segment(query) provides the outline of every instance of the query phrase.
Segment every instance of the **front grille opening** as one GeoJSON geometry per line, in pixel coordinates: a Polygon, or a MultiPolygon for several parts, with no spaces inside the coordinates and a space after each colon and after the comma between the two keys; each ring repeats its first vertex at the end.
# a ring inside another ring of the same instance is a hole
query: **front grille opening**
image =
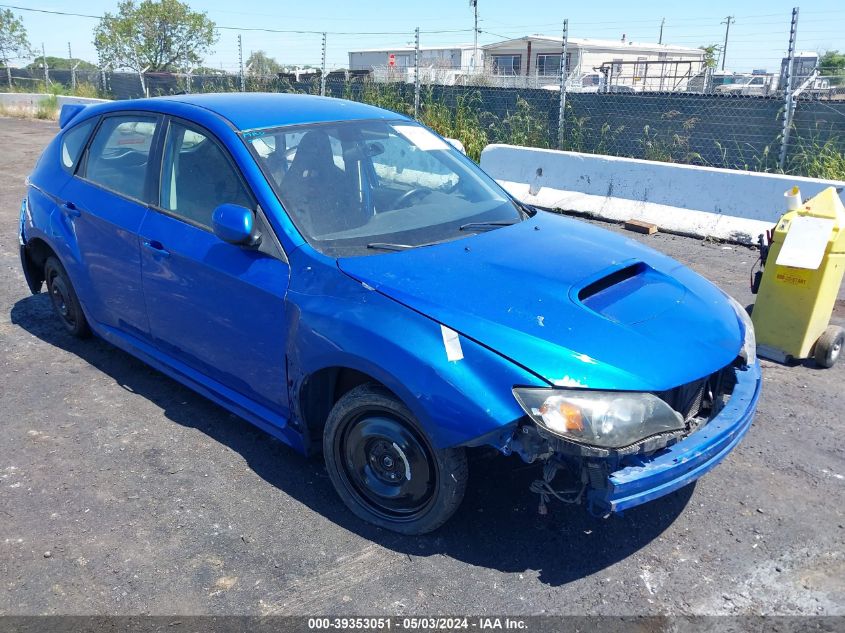
{"type": "Polygon", "coordinates": [[[657,394],[662,399],[681,415],[691,431],[710,420],[719,413],[726,403],[736,383],[735,366],[730,365],[706,377],[657,394]]]}

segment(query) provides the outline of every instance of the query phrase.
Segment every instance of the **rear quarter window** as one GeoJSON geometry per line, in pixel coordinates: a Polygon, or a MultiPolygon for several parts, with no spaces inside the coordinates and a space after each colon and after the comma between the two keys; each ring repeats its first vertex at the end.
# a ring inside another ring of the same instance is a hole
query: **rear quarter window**
{"type": "Polygon", "coordinates": [[[96,119],[91,119],[76,126],[65,132],[62,137],[61,146],[61,162],[64,169],[70,172],[73,172],[78,162],[96,119]]]}
{"type": "Polygon", "coordinates": [[[138,200],[144,200],[147,175],[152,144],[158,121],[155,116],[136,114],[121,114],[104,118],[88,147],[84,167],[84,176],[87,180],[121,195],[138,200]]]}

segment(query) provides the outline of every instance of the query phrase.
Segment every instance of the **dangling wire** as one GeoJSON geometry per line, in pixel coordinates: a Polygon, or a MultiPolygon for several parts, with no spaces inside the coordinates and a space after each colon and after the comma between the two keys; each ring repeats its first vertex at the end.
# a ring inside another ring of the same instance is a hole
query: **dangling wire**
{"type": "Polygon", "coordinates": [[[531,483],[529,487],[530,492],[540,495],[538,510],[539,515],[546,515],[548,511],[547,505],[552,497],[563,503],[572,504],[580,503],[586,488],[586,482],[581,486],[580,490],[576,489],[572,490],[555,490],[550,484],[555,477],[558,470],[558,466],[551,462],[546,462],[543,467],[543,479],[538,479],[531,483]]]}

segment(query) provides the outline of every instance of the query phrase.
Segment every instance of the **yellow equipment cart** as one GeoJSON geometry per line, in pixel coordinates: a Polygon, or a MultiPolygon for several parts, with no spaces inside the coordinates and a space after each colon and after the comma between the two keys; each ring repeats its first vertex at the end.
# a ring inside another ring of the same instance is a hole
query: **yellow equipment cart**
{"type": "Polygon", "coordinates": [[[845,333],[842,328],[829,324],[845,269],[845,209],[836,188],[830,187],[782,216],[774,230],[752,314],[759,355],[780,362],[813,357],[821,367],[831,367],[836,361],[845,342],[845,333]]]}

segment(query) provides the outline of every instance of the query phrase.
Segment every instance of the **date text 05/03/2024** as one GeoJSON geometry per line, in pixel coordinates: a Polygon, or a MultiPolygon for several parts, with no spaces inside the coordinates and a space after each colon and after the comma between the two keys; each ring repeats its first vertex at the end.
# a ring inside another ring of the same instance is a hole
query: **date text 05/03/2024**
{"type": "Polygon", "coordinates": [[[393,618],[375,617],[371,618],[361,617],[308,618],[308,630],[362,630],[381,631],[394,629],[419,631],[436,630],[477,630],[482,631],[505,630],[527,630],[527,623],[523,620],[518,618],[498,617],[479,617],[475,618],[461,617],[422,617],[413,617],[393,618]]]}

